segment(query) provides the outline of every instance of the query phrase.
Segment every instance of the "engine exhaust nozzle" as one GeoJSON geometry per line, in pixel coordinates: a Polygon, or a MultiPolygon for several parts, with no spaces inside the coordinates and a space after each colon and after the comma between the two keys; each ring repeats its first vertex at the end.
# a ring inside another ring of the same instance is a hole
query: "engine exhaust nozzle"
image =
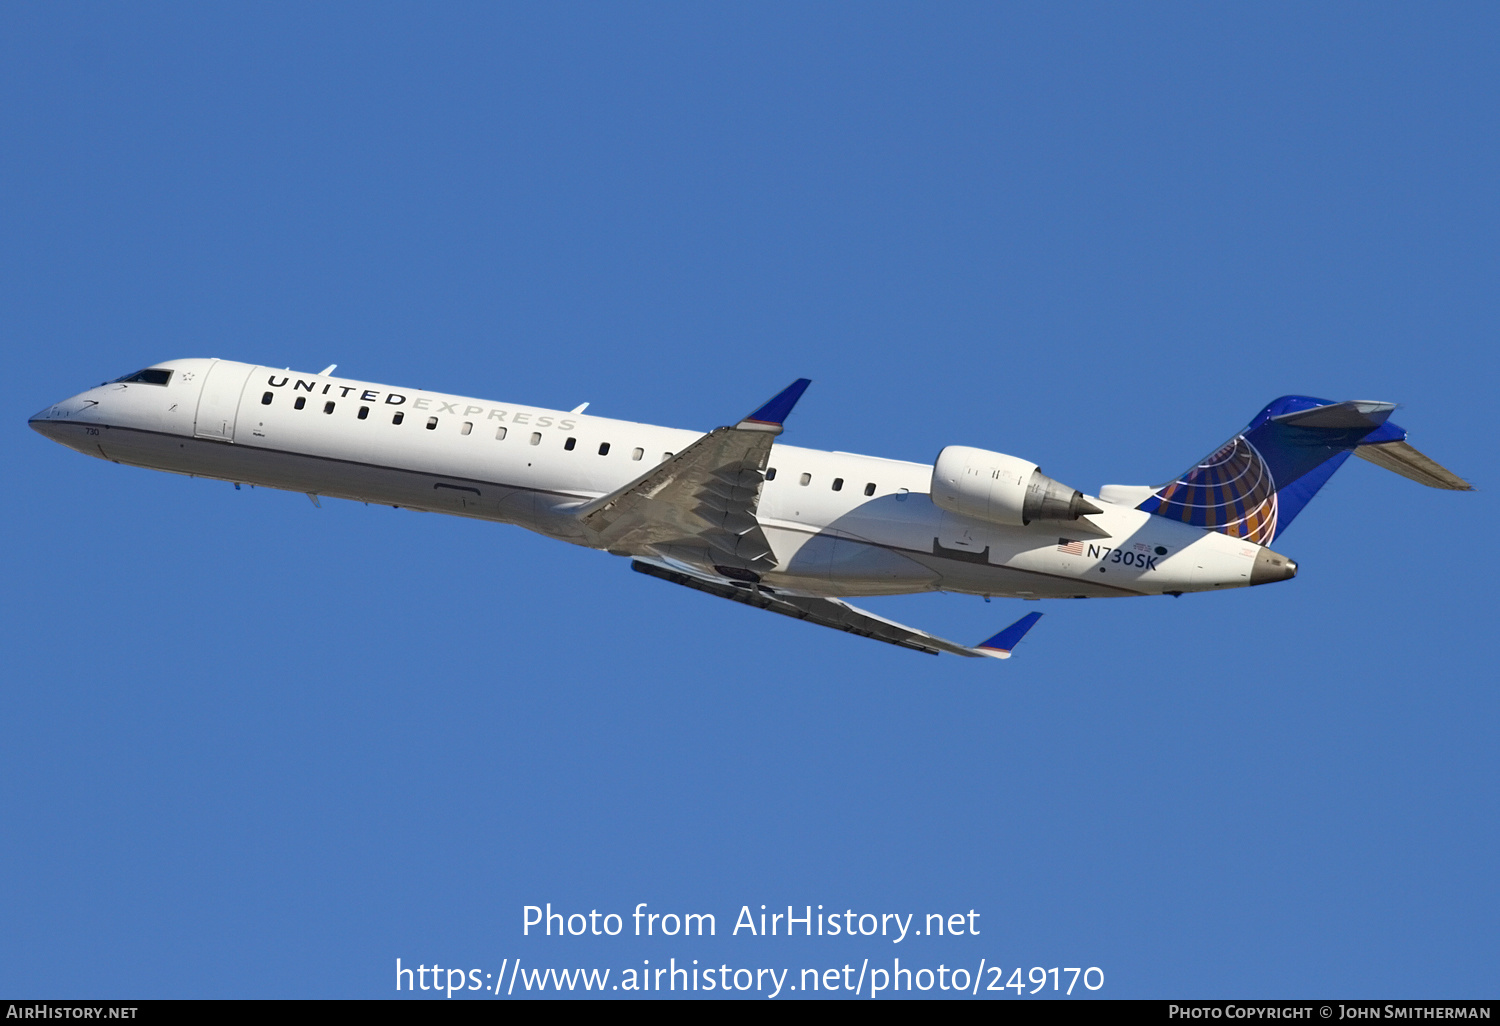
{"type": "Polygon", "coordinates": [[[1023,520],[1027,523],[1036,520],[1075,520],[1084,515],[1102,513],[1101,509],[1086,500],[1081,492],[1048,477],[1036,469],[1028,482],[1023,508],[1023,520]]]}

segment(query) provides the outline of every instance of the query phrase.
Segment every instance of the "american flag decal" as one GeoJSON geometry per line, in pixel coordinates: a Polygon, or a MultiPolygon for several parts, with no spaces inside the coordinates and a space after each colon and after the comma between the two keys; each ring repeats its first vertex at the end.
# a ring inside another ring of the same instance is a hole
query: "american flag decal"
{"type": "Polygon", "coordinates": [[[1083,555],[1083,542],[1064,538],[1060,538],[1057,547],[1058,551],[1072,555],[1083,555]]]}

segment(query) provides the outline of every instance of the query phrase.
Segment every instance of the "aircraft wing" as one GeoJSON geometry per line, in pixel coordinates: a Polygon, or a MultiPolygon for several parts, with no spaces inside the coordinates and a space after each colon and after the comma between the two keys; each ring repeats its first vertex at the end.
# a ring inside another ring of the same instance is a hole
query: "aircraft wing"
{"type": "Polygon", "coordinates": [[[773,591],[767,588],[710,579],[690,574],[653,562],[633,560],[632,567],[635,571],[747,605],[902,647],[936,655],[943,652],[969,657],[1009,658],[1011,650],[1040,618],[1040,613],[1030,613],[976,647],[965,646],[895,622],[857,608],[838,599],[792,595],[773,591]]]}
{"type": "Polygon", "coordinates": [[[809,379],[799,379],[735,426],[719,427],[624,487],[580,507],[575,514],[594,542],[604,548],[639,552],[642,547],[669,544],[707,546],[716,564],[757,572],[773,569],[777,562],[755,517],[769,453],[787,415],[810,383],[809,379]]]}

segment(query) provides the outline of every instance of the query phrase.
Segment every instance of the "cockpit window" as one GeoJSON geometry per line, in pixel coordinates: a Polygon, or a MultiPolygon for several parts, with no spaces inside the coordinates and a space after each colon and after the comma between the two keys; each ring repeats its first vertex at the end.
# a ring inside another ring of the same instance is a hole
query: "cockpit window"
{"type": "Polygon", "coordinates": [[[167,385],[173,372],[169,369],[153,368],[148,368],[120,378],[113,383],[147,383],[157,385],[167,385]]]}

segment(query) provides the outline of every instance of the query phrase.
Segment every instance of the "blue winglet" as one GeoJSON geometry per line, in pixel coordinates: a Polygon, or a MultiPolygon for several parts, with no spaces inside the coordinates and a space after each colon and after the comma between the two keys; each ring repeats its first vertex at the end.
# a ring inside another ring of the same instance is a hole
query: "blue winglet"
{"type": "Polygon", "coordinates": [[[740,427],[755,426],[773,428],[779,430],[794,406],[811,383],[810,379],[799,378],[769,401],[741,421],[740,427]]]}
{"type": "Polygon", "coordinates": [[[979,644],[976,648],[986,654],[1008,659],[1012,650],[1043,615],[1037,611],[1024,616],[989,639],[979,644]]]}

